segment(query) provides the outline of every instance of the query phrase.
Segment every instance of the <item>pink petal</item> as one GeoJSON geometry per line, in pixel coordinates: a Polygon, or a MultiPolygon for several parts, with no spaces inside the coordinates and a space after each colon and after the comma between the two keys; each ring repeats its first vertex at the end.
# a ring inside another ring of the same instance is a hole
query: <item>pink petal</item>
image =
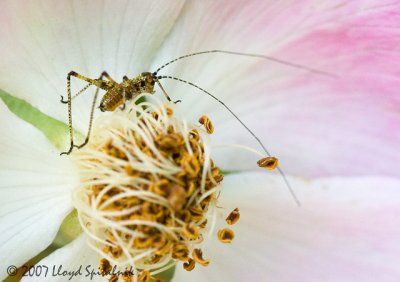
{"type": "Polygon", "coordinates": [[[398,241],[400,234],[400,220],[398,216],[400,203],[399,180],[388,178],[369,177],[347,178],[327,178],[311,181],[293,178],[291,180],[302,203],[302,207],[297,207],[291,200],[287,191],[279,178],[267,176],[263,173],[245,173],[227,176],[224,180],[219,206],[222,214],[219,227],[228,227],[224,220],[231,210],[238,207],[241,214],[241,220],[231,227],[236,234],[232,244],[224,245],[215,238],[203,248],[204,257],[211,260],[210,265],[206,267],[197,266],[193,272],[187,272],[178,264],[174,281],[388,281],[399,281],[400,245],[398,241]]]}
{"type": "MultiPolygon", "coordinates": [[[[216,48],[242,52],[257,52],[338,75],[337,79],[254,58],[244,58],[226,55],[205,55],[184,59],[162,70],[163,74],[177,76],[197,84],[223,100],[260,138],[274,155],[278,156],[284,169],[290,173],[310,176],[379,174],[398,176],[400,122],[398,90],[400,85],[400,65],[398,57],[400,34],[397,24],[400,20],[400,5],[389,1],[295,1],[283,3],[236,1],[236,5],[196,2],[186,6],[183,13],[159,56],[162,62],[172,54],[180,55],[196,51],[216,48]],[[186,40],[181,40],[184,33],[186,40]]],[[[209,115],[217,128],[213,139],[220,143],[239,143],[261,148],[233,117],[222,106],[191,86],[165,81],[165,88],[177,99],[183,99],[182,106],[193,120],[203,113],[209,115]]],[[[221,150],[216,162],[228,169],[241,169],[253,167],[257,157],[235,151],[221,150]]]]}

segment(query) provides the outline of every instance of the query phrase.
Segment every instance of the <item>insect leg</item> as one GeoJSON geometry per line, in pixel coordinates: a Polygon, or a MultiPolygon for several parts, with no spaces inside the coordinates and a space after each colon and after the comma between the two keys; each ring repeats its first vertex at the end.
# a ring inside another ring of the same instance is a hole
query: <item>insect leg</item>
{"type": "MultiPolygon", "coordinates": [[[[169,102],[173,101],[171,99],[164,89],[159,81],[159,80],[157,77],[155,80],[158,85],[169,102]]],[[[181,102],[181,100],[177,100],[172,102],[176,103],[174,104],[181,102]]]]}
{"type": "MultiPolygon", "coordinates": [[[[72,96],[71,100],[73,100],[78,96],[88,89],[88,88],[93,84],[89,83],[87,85],[80,90],[73,96],[72,96]]],[[[61,98],[60,102],[64,104],[68,104],[68,100],[64,100],[64,98],[61,94],[61,98]]]]}
{"type": "MultiPolygon", "coordinates": [[[[111,83],[113,82],[108,83],[99,79],[91,79],[79,74],[74,71],[72,71],[68,73],[67,78],[67,87],[68,101],[67,99],[68,107],[68,119],[69,123],[70,141],[70,146],[69,150],[61,153],[60,155],[65,155],[63,154],[69,155],[72,151],[74,146],[72,118],[72,106],[71,85],[71,76],[72,76],[85,81],[89,83],[89,87],[90,85],[94,85],[105,90],[107,90],[111,83]]],[[[88,89],[84,87],[82,93],[80,90],[78,93],[79,94],[83,93],[83,91],[88,89]]],[[[62,100],[63,102],[63,98],[62,96],[62,100]]],[[[76,97],[77,95],[73,96],[76,97]]]]}
{"type": "MultiPolygon", "coordinates": [[[[72,145],[75,147],[79,149],[83,147],[87,144],[89,140],[92,127],[92,125],[94,113],[96,103],[100,88],[98,87],[97,87],[92,103],[89,120],[89,125],[87,133],[87,135],[84,142],[82,144],[78,145],[72,145]]],[[[104,76],[105,77],[110,81],[113,82],[115,82],[110,76],[107,72],[103,71],[99,78],[99,80],[102,80],[104,76]]]]}
{"type": "Polygon", "coordinates": [[[73,133],[72,120],[71,99],[72,101],[71,94],[71,76],[74,76],[79,75],[76,72],[72,71],[67,75],[67,88],[68,102],[67,100],[68,106],[68,118],[69,124],[70,142],[70,146],[69,150],[61,153],[60,155],[64,155],[64,154],[68,155],[71,153],[74,146],[73,141],[73,133]]]}

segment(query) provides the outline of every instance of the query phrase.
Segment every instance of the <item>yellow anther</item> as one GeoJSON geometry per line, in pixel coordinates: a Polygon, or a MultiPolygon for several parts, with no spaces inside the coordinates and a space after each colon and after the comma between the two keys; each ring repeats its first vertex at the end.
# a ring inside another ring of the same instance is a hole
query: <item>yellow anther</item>
{"type": "Polygon", "coordinates": [[[175,260],[176,259],[183,261],[187,261],[188,259],[189,251],[187,246],[183,243],[175,243],[172,250],[172,256],[175,260]]]}
{"type": "Polygon", "coordinates": [[[133,280],[133,273],[127,270],[125,271],[121,274],[122,281],[123,280],[125,282],[132,282],[133,280]]]}
{"type": "Polygon", "coordinates": [[[199,228],[192,222],[188,224],[184,224],[182,232],[185,238],[186,238],[190,240],[195,240],[198,238],[200,230],[199,229],[199,228]]]}
{"type": "Polygon", "coordinates": [[[193,219],[194,220],[196,221],[202,219],[204,214],[204,211],[199,207],[197,207],[193,206],[189,208],[189,210],[193,219]]]}
{"type": "Polygon", "coordinates": [[[134,240],[134,245],[135,247],[140,249],[143,248],[147,248],[151,246],[153,242],[153,240],[149,237],[136,237],[134,240]]]}
{"type": "Polygon", "coordinates": [[[109,282],[117,282],[118,280],[118,275],[114,274],[113,273],[109,279],[109,282]]]}
{"type": "Polygon", "coordinates": [[[200,166],[199,162],[197,158],[193,156],[188,155],[183,159],[182,160],[182,166],[186,173],[189,178],[194,178],[198,176],[200,171],[200,166]]]}
{"type": "Polygon", "coordinates": [[[234,233],[231,229],[227,228],[225,228],[218,231],[218,239],[223,243],[231,243],[231,242],[234,238],[234,233]]]}
{"type": "Polygon", "coordinates": [[[154,119],[157,120],[158,120],[158,118],[159,116],[157,112],[152,112],[151,114],[154,119]]]}
{"type": "Polygon", "coordinates": [[[215,168],[212,168],[211,172],[212,176],[217,183],[218,181],[218,183],[222,181],[224,176],[220,171],[221,170],[217,167],[213,167],[215,168]]]}
{"type": "Polygon", "coordinates": [[[110,263],[107,259],[104,258],[100,260],[100,262],[99,269],[102,276],[104,276],[111,272],[112,268],[112,267],[110,263]]]}
{"type": "Polygon", "coordinates": [[[141,282],[149,282],[151,280],[151,276],[149,271],[148,270],[145,270],[141,271],[138,275],[138,281],[141,282]]]}
{"type": "Polygon", "coordinates": [[[181,146],[184,145],[184,138],[179,134],[169,133],[171,134],[160,135],[156,137],[155,141],[158,146],[160,146],[160,148],[169,150],[173,149],[177,149],[181,146]]]}
{"type": "Polygon", "coordinates": [[[228,216],[226,219],[226,221],[229,225],[233,225],[234,224],[239,220],[240,216],[239,209],[237,208],[235,208],[228,216]]]}
{"type": "Polygon", "coordinates": [[[183,268],[187,271],[192,271],[195,267],[195,261],[193,259],[189,258],[189,260],[183,264],[183,268]]]}
{"type": "Polygon", "coordinates": [[[206,266],[208,265],[210,261],[203,258],[203,254],[201,249],[194,249],[192,252],[192,256],[195,262],[202,265],[202,266],[206,266]]]}
{"type": "Polygon", "coordinates": [[[261,159],[257,162],[258,166],[264,168],[271,170],[272,170],[278,167],[278,159],[275,157],[266,157],[261,159]]]}
{"type": "Polygon", "coordinates": [[[198,131],[196,130],[198,129],[193,129],[189,132],[190,136],[191,137],[195,140],[198,141],[200,140],[200,136],[198,131]]]}
{"type": "Polygon", "coordinates": [[[210,134],[212,134],[214,131],[214,127],[210,119],[205,115],[204,115],[199,118],[199,123],[203,125],[204,125],[205,128],[207,133],[210,134]]]}
{"type": "Polygon", "coordinates": [[[166,112],[169,117],[173,116],[173,109],[167,106],[165,107],[166,111],[166,112]]]}

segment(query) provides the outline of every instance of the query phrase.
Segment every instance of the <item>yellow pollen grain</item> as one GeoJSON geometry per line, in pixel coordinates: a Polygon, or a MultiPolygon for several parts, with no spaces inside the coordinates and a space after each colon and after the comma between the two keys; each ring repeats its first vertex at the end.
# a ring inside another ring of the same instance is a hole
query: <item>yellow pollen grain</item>
{"type": "Polygon", "coordinates": [[[231,242],[234,238],[234,233],[231,229],[227,228],[225,228],[218,231],[218,239],[223,243],[231,243],[231,242]]]}
{"type": "Polygon", "coordinates": [[[272,170],[278,167],[278,159],[275,157],[266,157],[264,158],[263,158],[258,161],[257,162],[258,166],[264,168],[271,170],[272,170]]]}
{"type": "Polygon", "coordinates": [[[239,220],[240,216],[239,209],[237,208],[235,208],[228,216],[226,219],[226,221],[229,225],[233,225],[234,224],[239,220]]]}

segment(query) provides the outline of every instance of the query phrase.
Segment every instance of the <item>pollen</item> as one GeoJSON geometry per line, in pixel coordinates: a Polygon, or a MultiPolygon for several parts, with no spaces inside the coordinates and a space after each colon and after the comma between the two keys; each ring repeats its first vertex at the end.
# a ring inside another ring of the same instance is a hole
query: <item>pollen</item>
{"type": "MultiPolygon", "coordinates": [[[[209,265],[209,260],[203,259],[200,247],[203,241],[211,231],[215,219],[216,205],[220,189],[219,184],[223,179],[222,173],[210,157],[211,153],[208,138],[214,127],[208,119],[203,122],[204,128],[187,122],[180,118],[176,117],[173,104],[163,105],[152,96],[146,95],[147,101],[139,104],[135,101],[124,110],[118,110],[111,115],[99,117],[95,122],[90,142],[83,148],[73,153],[73,157],[78,163],[81,181],[74,193],[74,202],[82,228],[88,236],[88,243],[100,256],[99,266],[101,275],[106,275],[115,266],[122,271],[118,278],[127,281],[150,281],[158,273],[171,267],[176,263],[182,263],[184,268],[189,271],[193,269],[196,263],[205,266],[209,265]],[[133,269],[133,271],[124,274],[123,269],[133,269]]],[[[109,280],[115,279],[112,275],[109,280]]]]}

